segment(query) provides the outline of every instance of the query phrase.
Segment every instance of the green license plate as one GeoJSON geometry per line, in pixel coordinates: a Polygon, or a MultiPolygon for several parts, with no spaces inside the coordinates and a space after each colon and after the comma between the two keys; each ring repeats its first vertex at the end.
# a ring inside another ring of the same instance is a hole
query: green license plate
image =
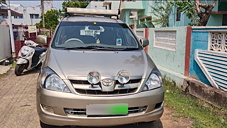
{"type": "Polygon", "coordinates": [[[89,104],[91,105],[87,105],[86,108],[86,114],[89,115],[127,115],[128,113],[128,104],[89,104]]]}

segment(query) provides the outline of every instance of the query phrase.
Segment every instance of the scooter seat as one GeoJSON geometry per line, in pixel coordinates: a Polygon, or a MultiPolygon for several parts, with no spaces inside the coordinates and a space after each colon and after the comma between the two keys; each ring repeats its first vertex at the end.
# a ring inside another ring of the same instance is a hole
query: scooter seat
{"type": "Polygon", "coordinates": [[[42,47],[35,47],[34,49],[36,53],[41,54],[46,51],[46,48],[42,47]]]}
{"type": "Polygon", "coordinates": [[[32,66],[35,66],[39,61],[39,57],[42,53],[46,51],[47,49],[43,47],[36,47],[34,48],[35,52],[32,58],[32,66]]]}

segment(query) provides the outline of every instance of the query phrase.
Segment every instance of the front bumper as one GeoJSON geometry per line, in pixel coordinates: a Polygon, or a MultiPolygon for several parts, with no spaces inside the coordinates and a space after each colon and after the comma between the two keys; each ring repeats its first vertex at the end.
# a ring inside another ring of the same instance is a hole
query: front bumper
{"type": "Polygon", "coordinates": [[[38,114],[40,119],[43,123],[51,125],[64,126],[110,126],[128,124],[140,122],[147,122],[159,119],[162,116],[163,110],[164,91],[162,87],[154,90],[127,95],[121,96],[108,96],[104,97],[100,96],[77,95],[72,93],[65,93],[47,90],[40,88],[37,91],[37,106],[38,114]],[[91,104],[120,104],[124,103],[128,104],[128,107],[139,107],[146,106],[146,110],[142,112],[134,113],[122,116],[114,116],[90,117],[86,115],[75,115],[67,114],[64,109],[66,108],[79,109],[86,109],[86,105],[91,104]]]}

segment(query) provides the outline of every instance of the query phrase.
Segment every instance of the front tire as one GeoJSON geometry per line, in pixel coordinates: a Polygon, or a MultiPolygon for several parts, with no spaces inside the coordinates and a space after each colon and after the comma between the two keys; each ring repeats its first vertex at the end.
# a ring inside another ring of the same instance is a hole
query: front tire
{"type": "Polygon", "coordinates": [[[18,65],[18,63],[15,68],[15,74],[18,76],[20,76],[25,68],[25,64],[18,65]]]}

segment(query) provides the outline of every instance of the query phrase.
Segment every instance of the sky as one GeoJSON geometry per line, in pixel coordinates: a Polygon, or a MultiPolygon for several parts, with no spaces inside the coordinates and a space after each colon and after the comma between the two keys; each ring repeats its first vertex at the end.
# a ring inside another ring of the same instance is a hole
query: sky
{"type": "MultiPolygon", "coordinates": [[[[20,4],[24,6],[37,5],[41,5],[41,1],[39,0],[10,0],[10,4],[20,4]]],[[[56,9],[61,9],[62,7],[62,2],[65,0],[53,0],[53,7],[58,8],[56,9]]]]}

